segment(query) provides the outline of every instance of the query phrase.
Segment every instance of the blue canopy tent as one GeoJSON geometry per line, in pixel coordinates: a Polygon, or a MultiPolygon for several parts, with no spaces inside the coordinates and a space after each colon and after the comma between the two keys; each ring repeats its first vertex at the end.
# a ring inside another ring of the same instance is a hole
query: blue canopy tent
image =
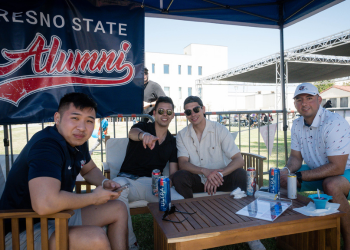
{"type": "MultiPolygon", "coordinates": [[[[280,65],[284,65],[284,36],[283,29],[306,18],[316,14],[343,1],[344,0],[238,0],[234,1],[230,0],[133,0],[132,2],[141,4],[145,9],[145,17],[164,18],[189,21],[205,22],[247,26],[267,28],[274,28],[280,30],[280,65]]],[[[283,123],[285,152],[286,162],[288,159],[287,136],[287,114],[285,96],[285,78],[281,77],[282,108],[283,110],[283,123]]],[[[285,68],[280,66],[280,76],[285,76],[285,68]]],[[[104,4],[103,0],[99,2],[104,4]]]]}

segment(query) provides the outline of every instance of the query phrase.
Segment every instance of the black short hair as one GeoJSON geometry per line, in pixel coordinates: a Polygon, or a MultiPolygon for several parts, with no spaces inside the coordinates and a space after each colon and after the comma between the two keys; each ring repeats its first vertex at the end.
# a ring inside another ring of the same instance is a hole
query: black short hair
{"type": "Polygon", "coordinates": [[[144,74],[148,74],[148,68],[145,67],[144,70],[144,74]]]}
{"type": "Polygon", "coordinates": [[[184,108],[186,104],[196,102],[201,106],[203,106],[203,103],[201,99],[197,96],[189,96],[185,99],[184,104],[184,108]]]}
{"type": "Polygon", "coordinates": [[[155,109],[156,111],[159,104],[160,103],[170,103],[172,105],[172,109],[174,110],[174,106],[173,102],[171,98],[166,96],[160,96],[157,100],[155,105],[155,109]]]}
{"type": "Polygon", "coordinates": [[[95,110],[96,114],[97,112],[97,104],[92,98],[87,95],[83,93],[75,92],[71,92],[73,93],[68,93],[64,95],[61,99],[59,104],[58,111],[61,115],[62,116],[64,112],[68,109],[71,103],[78,109],[82,110],[86,108],[90,108],[95,110]]]}

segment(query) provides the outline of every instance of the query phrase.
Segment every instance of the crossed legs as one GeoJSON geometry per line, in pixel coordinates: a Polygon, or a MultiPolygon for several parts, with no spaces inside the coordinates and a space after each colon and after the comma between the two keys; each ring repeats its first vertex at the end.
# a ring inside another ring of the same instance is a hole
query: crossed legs
{"type": "MultiPolygon", "coordinates": [[[[128,247],[128,229],[127,224],[128,214],[125,206],[123,202],[114,200],[115,201],[110,201],[102,205],[96,206],[92,205],[81,209],[82,222],[82,226],[75,226],[69,227],[69,249],[76,250],[87,250],[91,249],[98,250],[126,250],[128,247]],[[107,235],[102,227],[108,225],[107,235]]],[[[53,234],[49,239],[50,250],[55,250],[55,235],[53,234]]]]}

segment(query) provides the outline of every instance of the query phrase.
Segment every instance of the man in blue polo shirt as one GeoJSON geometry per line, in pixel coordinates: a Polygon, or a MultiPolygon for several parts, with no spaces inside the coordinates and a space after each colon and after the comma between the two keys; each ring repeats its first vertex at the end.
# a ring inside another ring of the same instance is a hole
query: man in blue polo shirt
{"type": "MultiPolygon", "coordinates": [[[[50,214],[69,209],[73,209],[75,213],[69,220],[69,249],[114,249],[127,249],[128,242],[127,233],[127,211],[124,203],[114,200],[119,197],[120,193],[110,191],[121,186],[113,181],[105,179],[102,173],[96,166],[89,154],[87,142],[93,132],[96,115],[96,103],[83,93],[71,93],[65,95],[60,101],[58,111],[54,116],[55,126],[46,128],[34,135],[24,148],[14,163],[8,176],[5,188],[0,201],[0,210],[17,209],[32,209],[40,215],[50,214]],[[90,183],[97,186],[93,193],[87,194],[78,194],[72,193],[75,183],[76,177],[80,173],[90,183]],[[108,225],[108,234],[101,228],[108,225]]],[[[54,222],[50,221],[49,224],[50,250],[55,248],[54,222]]],[[[11,230],[9,221],[5,221],[6,242],[10,242],[5,249],[11,249],[11,230]]],[[[19,222],[21,234],[25,234],[25,220],[19,222]]],[[[40,236],[35,241],[35,249],[40,249],[40,236]]],[[[40,230],[39,223],[34,227],[40,230]]]]}

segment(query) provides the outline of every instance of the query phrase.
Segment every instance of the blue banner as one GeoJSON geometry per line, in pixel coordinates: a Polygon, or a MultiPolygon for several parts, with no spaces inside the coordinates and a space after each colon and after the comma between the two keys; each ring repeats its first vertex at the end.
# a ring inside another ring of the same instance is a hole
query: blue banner
{"type": "Polygon", "coordinates": [[[14,124],[44,122],[53,121],[53,115],[57,110],[60,98],[67,93],[74,92],[82,92],[92,97],[98,104],[98,117],[104,117],[115,114],[123,114],[142,113],[143,91],[144,45],[144,9],[133,4],[113,5],[97,7],[86,0],[54,0],[20,1],[2,1],[0,8],[0,124],[14,124]]]}

